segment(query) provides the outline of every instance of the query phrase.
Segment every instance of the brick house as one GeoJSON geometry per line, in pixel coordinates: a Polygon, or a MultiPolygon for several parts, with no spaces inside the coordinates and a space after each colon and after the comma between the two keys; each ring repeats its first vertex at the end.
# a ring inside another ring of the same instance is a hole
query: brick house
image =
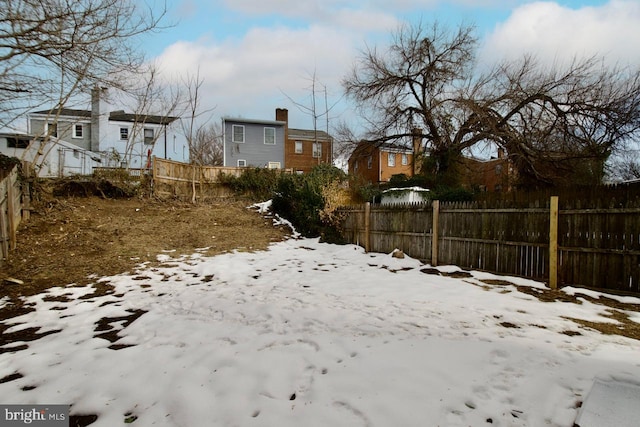
{"type": "Polygon", "coordinates": [[[465,187],[482,191],[491,192],[509,191],[514,184],[515,180],[515,171],[503,149],[499,149],[497,157],[486,160],[482,160],[469,157],[463,157],[461,161],[460,173],[461,179],[461,184],[465,187]]]}
{"type": "Polygon", "coordinates": [[[281,121],[286,123],[285,130],[285,167],[299,173],[309,173],[313,167],[322,164],[333,164],[333,139],[327,132],[320,130],[312,130],[288,128],[288,109],[277,108],[276,111],[276,120],[281,121]]]}
{"type": "Polygon", "coordinates": [[[348,163],[348,169],[349,175],[360,178],[363,182],[370,183],[377,183],[388,182],[393,175],[403,174],[409,177],[414,176],[415,165],[414,164],[414,154],[413,149],[393,144],[385,143],[382,144],[365,141],[361,141],[356,147],[349,158],[348,163]]]}

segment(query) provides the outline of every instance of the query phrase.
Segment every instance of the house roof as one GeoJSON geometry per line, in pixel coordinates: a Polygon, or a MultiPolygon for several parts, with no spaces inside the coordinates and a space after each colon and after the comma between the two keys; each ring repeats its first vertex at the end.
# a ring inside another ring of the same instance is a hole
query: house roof
{"type": "Polygon", "coordinates": [[[227,117],[223,117],[223,122],[231,122],[240,124],[244,123],[249,124],[260,124],[276,126],[286,126],[287,123],[284,121],[269,120],[251,119],[241,118],[227,117]]]}
{"type": "Polygon", "coordinates": [[[320,130],[309,130],[297,129],[289,128],[289,139],[314,140],[332,140],[331,136],[327,132],[320,130]]]}
{"type": "Polygon", "coordinates": [[[128,113],[123,112],[125,111],[114,111],[109,113],[109,120],[111,121],[130,122],[135,123],[160,124],[162,125],[169,124],[178,119],[178,117],[169,116],[149,115],[143,115],[128,113]]]}
{"type": "Polygon", "coordinates": [[[68,108],[63,108],[59,110],[59,114],[57,109],[39,111],[31,113],[34,114],[50,116],[57,116],[55,115],[66,116],[76,117],[91,118],[91,111],[87,110],[74,109],[68,108]]]}
{"type": "MultiPolygon", "coordinates": [[[[153,124],[169,124],[178,119],[178,117],[153,115],[141,115],[129,113],[125,113],[124,111],[113,111],[109,113],[109,121],[133,122],[153,124]]],[[[91,118],[91,111],[89,110],[72,109],[68,108],[63,108],[59,110],[59,116],[72,117],[91,118]]],[[[33,114],[51,116],[55,117],[58,113],[58,110],[44,110],[31,113],[33,114]]]]}
{"type": "Polygon", "coordinates": [[[358,157],[367,156],[371,154],[376,150],[388,152],[407,154],[412,154],[413,150],[412,148],[391,143],[381,143],[369,141],[361,141],[352,152],[350,157],[358,157]]]}

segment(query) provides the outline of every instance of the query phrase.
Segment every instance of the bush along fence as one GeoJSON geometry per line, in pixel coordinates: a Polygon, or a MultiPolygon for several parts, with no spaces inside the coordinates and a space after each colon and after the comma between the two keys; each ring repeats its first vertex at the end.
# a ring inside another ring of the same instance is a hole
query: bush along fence
{"type": "Polygon", "coordinates": [[[503,201],[492,202],[442,203],[435,201],[423,204],[398,206],[364,205],[340,208],[342,233],[345,240],[364,247],[366,251],[389,253],[398,247],[408,255],[434,265],[456,265],[462,268],[481,270],[500,274],[520,276],[547,282],[551,288],[569,285],[640,294],[640,202],[626,203],[624,207],[587,207],[584,203],[569,201],[560,204],[559,198],[554,196],[544,202],[514,207],[503,201]]]}

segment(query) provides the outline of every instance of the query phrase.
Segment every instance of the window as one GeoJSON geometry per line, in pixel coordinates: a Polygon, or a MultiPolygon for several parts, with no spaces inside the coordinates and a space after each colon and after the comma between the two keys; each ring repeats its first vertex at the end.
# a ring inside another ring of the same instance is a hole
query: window
{"type": "Polygon", "coordinates": [[[128,128],[120,128],[120,139],[123,140],[128,140],[129,136],[129,132],[128,128]]]}
{"type": "Polygon", "coordinates": [[[74,149],[73,152],[73,157],[77,159],[81,158],[80,157],[80,153],[79,150],[74,149]]]}
{"type": "Polygon", "coordinates": [[[408,165],[408,155],[406,154],[402,154],[401,157],[401,164],[404,166],[408,165]]]}
{"type": "Polygon", "coordinates": [[[391,167],[395,167],[396,164],[395,153],[388,153],[388,166],[391,167]]]}
{"type": "Polygon", "coordinates": [[[27,148],[29,144],[29,140],[27,139],[23,139],[11,137],[7,137],[7,147],[10,148],[16,148],[25,149],[27,148]]]}
{"type": "Polygon", "coordinates": [[[358,163],[360,163],[356,160],[354,163],[354,171],[356,171],[357,173],[358,169],[358,163]]]}
{"type": "Polygon", "coordinates": [[[268,169],[280,169],[281,162],[268,162],[268,169]]]}
{"type": "Polygon", "coordinates": [[[264,130],[264,144],[271,145],[275,145],[276,143],[275,135],[276,133],[276,129],[271,127],[265,127],[264,130]]]}
{"type": "Polygon", "coordinates": [[[47,134],[50,136],[57,137],[57,124],[55,123],[47,123],[46,130],[47,134]]]}
{"type": "Polygon", "coordinates": [[[75,124],[73,127],[73,138],[82,138],[83,136],[83,125],[81,124],[75,124]]]}
{"type": "Polygon", "coordinates": [[[372,156],[369,156],[367,160],[367,167],[368,169],[372,169],[373,161],[373,160],[372,156]]]}
{"type": "Polygon", "coordinates": [[[502,173],[503,168],[502,164],[499,164],[495,166],[495,174],[497,175],[501,175],[502,173]]]}
{"type": "Polygon", "coordinates": [[[238,160],[237,161],[237,166],[240,167],[246,167],[247,165],[247,164],[246,160],[240,159],[238,160]]]}
{"type": "Polygon", "coordinates": [[[295,153],[298,154],[302,154],[303,152],[303,142],[301,141],[295,141],[295,153]]]}
{"type": "Polygon", "coordinates": [[[314,142],[313,145],[313,150],[312,154],[313,158],[320,158],[322,155],[322,144],[320,143],[314,142]]]}
{"type": "Polygon", "coordinates": [[[232,125],[232,142],[237,143],[244,143],[245,141],[245,130],[244,126],[240,125],[232,125]]]}
{"type": "Polygon", "coordinates": [[[147,144],[153,144],[154,140],[154,129],[150,128],[145,128],[144,131],[144,143],[147,144]]]}

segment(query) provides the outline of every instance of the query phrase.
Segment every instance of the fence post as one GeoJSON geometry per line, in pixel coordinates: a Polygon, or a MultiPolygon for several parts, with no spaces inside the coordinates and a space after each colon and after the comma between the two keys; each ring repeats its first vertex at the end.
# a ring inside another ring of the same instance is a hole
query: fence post
{"type": "Polygon", "coordinates": [[[549,287],[552,289],[557,289],[558,283],[557,284],[558,276],[558,196],[552,196],[550,200],[550,220],[549,243],[549,287]]]}
{"type": "Polygon", "coordinates": [[[365,207],[365,219],[364,217],[365,223],[365,242],[364,248],[365,246],[365,252],[369,252],[370,250],[370,216],[371,206],[370,202],[366,202],[365,207]]]}
{"type": "Polygon", "coordinates": [[[17,225],[19,220],[16,220],[15,212],[16,208],[14,202],[15,201],[14,186],[17,181],[17,169],[16,166],[8,177],[7,184],[7,203],[8,217],[9,239],[9,246],[11,250],[15,250],[17,243],[17,235],[16,237],[17,225]]]}
{"type": "Polygon", "coordinates": [[[432,203],[433,214],[432,217],[432,255],[431,265],[435,267],[438,265],[438,240],[439,236],[438,233],[440,200],[434,200],[432,203]]]}

